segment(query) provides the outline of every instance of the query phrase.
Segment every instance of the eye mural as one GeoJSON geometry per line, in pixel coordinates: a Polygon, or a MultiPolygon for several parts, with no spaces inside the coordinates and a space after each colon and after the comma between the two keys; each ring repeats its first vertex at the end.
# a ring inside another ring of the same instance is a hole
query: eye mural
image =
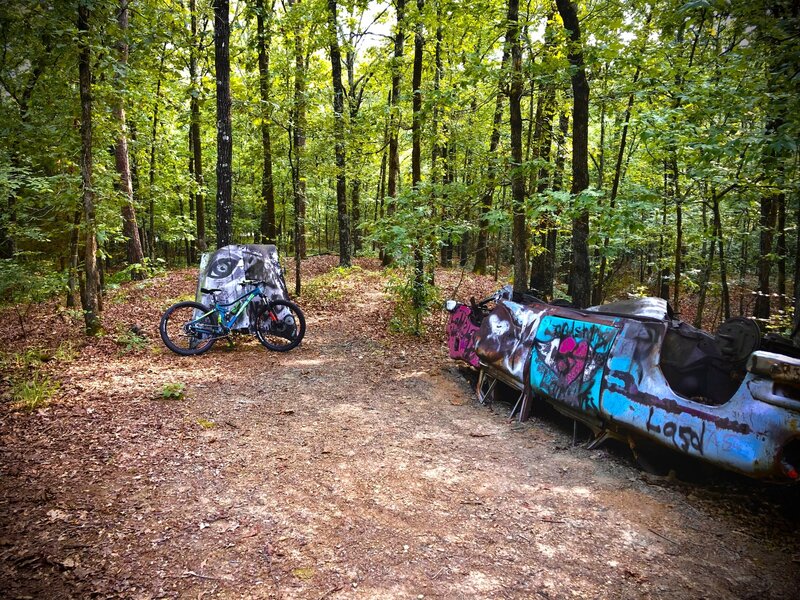
{"type": "MultiPolygon", "coordinates": [[[[201,288],[222,290],[217,296],[217,301],[222,304],[230,303],[250,289],[239,285],[244,280],[263,281],[265,293],[270,299],[289,299],[287,290],[277,252],[277,248],[273,245],[247,244],[249,245],[231,245],[223,247],[211,253],[204,253],[201,258],[196,300],[207,306],[214,304],[211,295],[202,293],[201,288]]],[[[247,311],[236,324],[242,329],[248,328],[260,308],[260,302],[254,301],[248,306],[247,311]]]]}

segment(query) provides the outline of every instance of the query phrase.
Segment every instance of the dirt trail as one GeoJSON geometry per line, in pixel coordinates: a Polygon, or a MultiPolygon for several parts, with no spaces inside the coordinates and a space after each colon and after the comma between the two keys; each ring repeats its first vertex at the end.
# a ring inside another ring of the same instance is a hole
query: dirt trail
{"type": "MultiPolygon", "coordinates": [[[[720,473],[701,485],[645,477],[620,451],[571,448],[571,432],[549,417],[521,425],[506,420],[507,406],[482,407],[437,338],[422,342],[386,337],[382,294],[372,291],[360,300],[308,308],[308,335],[300,348],[284,355],[269,353],[252,341],[240,341],[232,351],[219,347],[202,357],[180,359],[157,346],[137,356],[92,353],[92,347],[63,368],[61,399],[33,416],[3,409],[0,424],[0,597],[249,598],[792,598],[800,582],[797,492],[751,484],[720,473]],[[185,383],[184,400],[155,400],[165,383],[185,383]]],[[[361,281],[373,285],[379,276],[365,271],[361,281]]]]}

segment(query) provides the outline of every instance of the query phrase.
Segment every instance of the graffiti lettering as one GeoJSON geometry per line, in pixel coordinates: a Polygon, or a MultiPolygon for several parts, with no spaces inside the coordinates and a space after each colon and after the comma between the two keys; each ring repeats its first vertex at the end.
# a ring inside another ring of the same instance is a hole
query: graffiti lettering
{"type": "Polygon", "coordinates": [[[656,433],[661,433],[661,427],[657,425],[652,424],[652,419],[654,412],[654,408],[650,406],[649,414],[646,426],[647,431],[652,431],[656,433]]]}
{"type": "Polygon", "coordinates": [[[532,385],[548,396],[576,407],[583,411],[594,411],[598,410],[600,378],[605,360],[617,333],[616,328],[606,325],[557,317],[545,317],[536,338],[535,357],[536,374],[532,373],[532,385]]]}
{"type": "Polygon", "coordinates": [[[686,452],[691,448],[703,456],[704,452],[705,422],[703,422],[699,433],[694,430],[691,426],[687,425],[678,426],[677,422],[671,421],[667,421],[661,426],[653,423],[654,407],[650,407],[649,414],[646,424],[646,430],[652,432],[660,434],[672,441],[675,446],[686,452]]]}
{"type": "Polygon", "coordinates": [[[451,358],[461,360],[472,366],[477,368],[479,365],[478,357],[475,353],[475,340],[478,328],[473,322],[471,318],[471,308],[465,305],[459,305],[451,315],[447,329],[449,354],[451,358]]]}

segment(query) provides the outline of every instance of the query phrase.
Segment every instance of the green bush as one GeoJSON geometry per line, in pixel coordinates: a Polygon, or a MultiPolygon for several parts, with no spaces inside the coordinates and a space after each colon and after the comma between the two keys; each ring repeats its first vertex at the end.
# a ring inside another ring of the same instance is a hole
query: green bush
{"type": "Polygon", "coordinates": [[[46,375],[34,374],[32,378],[28,380],[19,381],[12,386],[12,401],[15,407],[22,410],[31,411],[47,406],[50,400],[59,388],[58,382],[52,380],[46,375]]]}

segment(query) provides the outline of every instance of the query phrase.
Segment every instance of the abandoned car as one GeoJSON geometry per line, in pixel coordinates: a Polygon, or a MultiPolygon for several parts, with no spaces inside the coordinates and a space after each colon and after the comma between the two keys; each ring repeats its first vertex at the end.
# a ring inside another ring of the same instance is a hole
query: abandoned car
{"type": "Polygon", "coordinates": [[[797,482],[800,458],[800,351],[784,338],[762,336],[755,321],[740,317],[729,319],[712,335],[674,318],[666,301],[659,298],[638,298],[579,310],[565,305],[550,304],[527,295],[514,302],[509,285],[483,301],[468,305],[448,300],[446,307],[450,314],[447,332],[450,356],[479,371],[477,394],[482,403],[499,383],[514,389],[518,395],[512,414],[526,421],[534,402],[547,401],[560,412],[590,427],[595,435],[591,448],[612,437],[632,444],[655,444],[755,478],[784,482],[797,482]]]}

